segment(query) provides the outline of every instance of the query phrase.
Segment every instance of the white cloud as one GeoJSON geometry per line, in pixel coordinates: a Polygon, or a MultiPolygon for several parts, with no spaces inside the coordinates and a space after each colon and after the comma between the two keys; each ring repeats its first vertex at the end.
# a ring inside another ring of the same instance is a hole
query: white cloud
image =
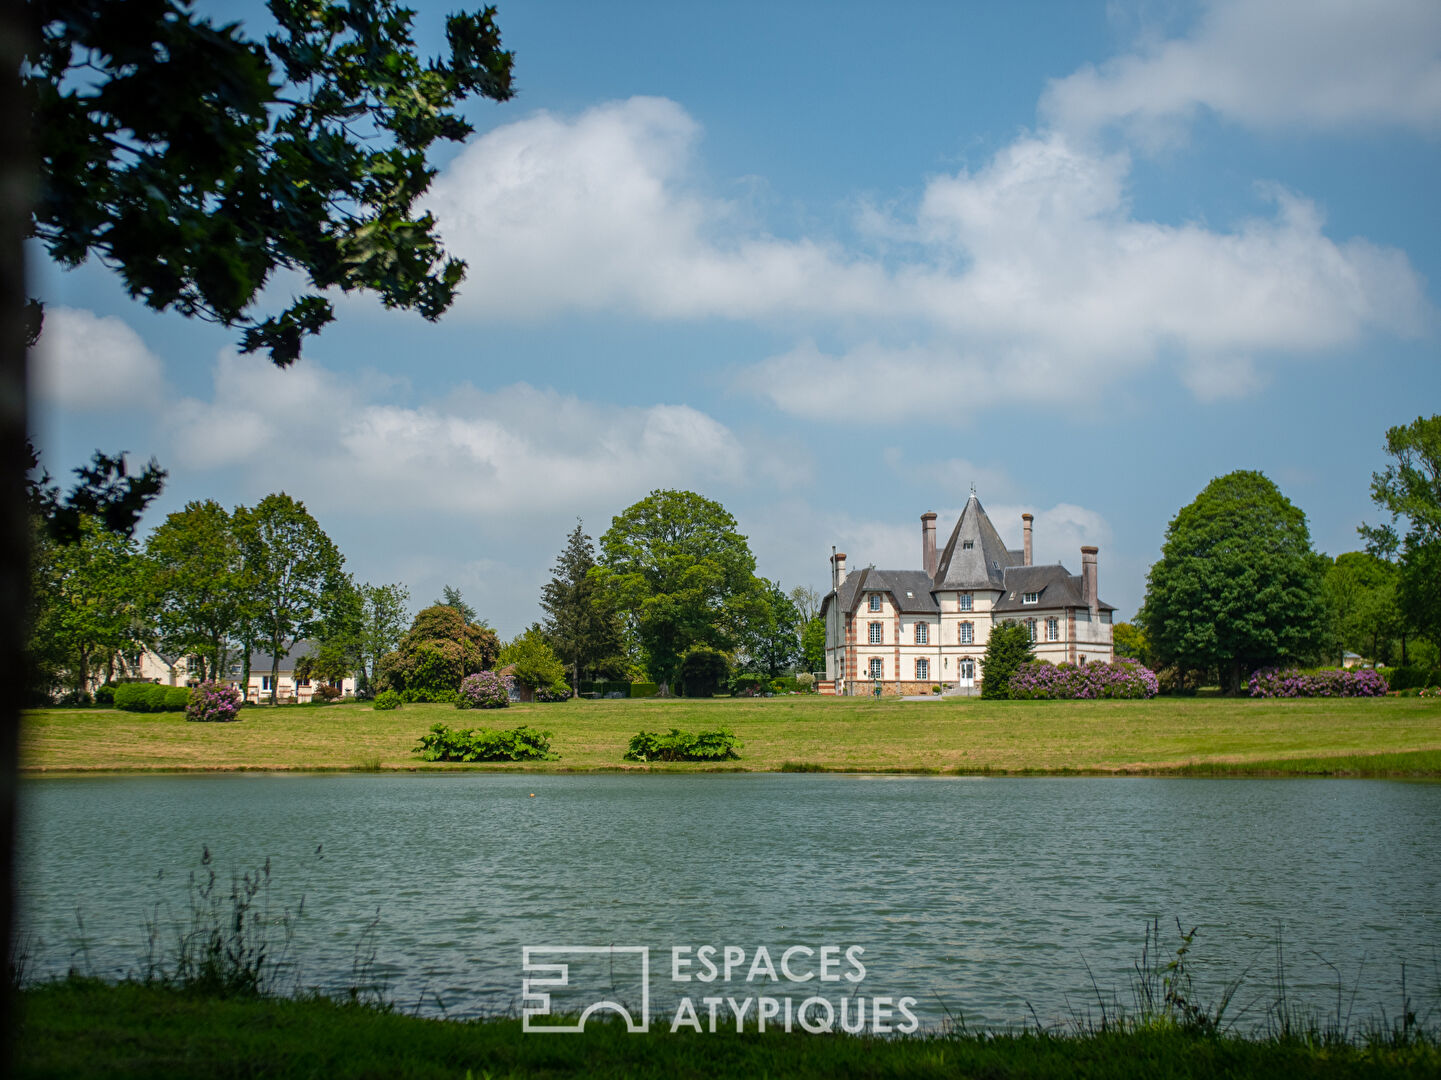
{"type": "Polygon", "coordinates": [[[127,323],[115,316],[98,316],[91,311],[51,305],[47,307],[41,337],[31,354],[30,382],[37,399],[50,405],[77,410],[96,410],[124,404],[158,404],[164,397],[161,361],[127,323]]]}
{"type": "Polygon", "coordinates": [[[936,400],[954,403],[939,416],[958,424],[984,406],[1020,400],[1058,403],[1097,397],[1116,380],[1144,369],[1166,353],[1181,354],[1185,381],[1201,398],[1212,399],[1215,387],[1255,388],[1255,358],[1269,354],[1311,354],[1354,343],[1370,332],[1419,333],[1429,313],[1420,282],[1403,253],[1356,240],[1337,242],[1324,234],[1322,214],[1311,202],[1273,185],[1261,189],[1276,211],[1222,232],[1194,223],[1170,225],[1135,218],[1126,199],[1127,156],[1095,153],[1054,134],[1018,139],[979,170],[931,180],[913,222],[892,222],[891,230],[925,246],[931,257],[896,273],[911,308],[909,325],[828,353],[809,341],[738,373],[737,383],[786,411],[814,418],[840,415],[863,400],[874,415],[889,418],[935,413],[936,400]]]}
{"type": "Polygon", "coordinates": [[[1441,130],[1441,4],[1428,0],[1212,0],[1189,35],[1153,43],[1097,67],[1090,65],[1050,85],[1042,101],[1042,114],[1060,129],[1083,133],[1117,122],[1146,138],[1172,136],[1202,108],[1249,127],[1268,130],[1296,124],[1327,128],[1385,125],[1434,133],[1441,130]]]}
{"type": "Polygon", "coordinates": [[[700,126],[677,104],[665,99],[640,97],[593,107],[570,121],[545,112],[494,130],[474,141],[434,182],[426,204],[443,222],[447,247],[470,264],[460,303],[463,309],[491,315],[532,316],[559,309],[626,312],[661,318],[722,316],[748,318],[797,312],[824,313],[848,304],[874,310],[886,280],[877,268],[848,261],[826,245],[812,240],[782,241],[763,234],[735,205],[700,193],[689,174],[700,126]]]}
{"type": "Polygon", "coordinates": [[[737,487],[778,467],[743,445],[727,427],[688,405],[606,406],[521,383],[494,390],[461,387],[442,400],[419,405],[396,404],[384,386],[340,378],[313,361],[282,372],[260,358],[223,352],[216,362],[214,395],[210,401],[184,400],[171,411],[175,457],[197,467],[243,467],[257,492],[290,485],[305,490],[308,504],[349,508],[371,502],[390,510],[426,509],[461,514],[574,514],[601,507],[610,512],[656,487],[737,487]]]}

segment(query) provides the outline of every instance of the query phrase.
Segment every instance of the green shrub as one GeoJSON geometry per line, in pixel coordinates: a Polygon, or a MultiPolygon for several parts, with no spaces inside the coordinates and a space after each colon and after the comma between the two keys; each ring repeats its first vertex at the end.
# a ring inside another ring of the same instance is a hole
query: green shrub
{"type": "Polygon", "coordinates": [[[489,762],[504,761],[554,760],[559,756],[551,753],[549,740],[552,733],[523,726],[508,730],[478,729],[454,730],[438,722],[421,739],[414,751],[425,761],[489,762]]]}
{"type": "Polygon", "coordinates": [[[1415,688],[1431,687],[1441,685],[1441,669],[1432,669],[1411,665],[1377,670],[1385,677],[1391,691],[1402,691],[1415,688]]]}
{"type": "Polygon", "coordinates": [[[645,698],[657,696],[659,689],[659,685],[655,683],[643,682],[634,682],[629,685],[629,696],[633,698],[645,698]]]}
{"type": "Polygon", "coordinates": [[[757,696],[763,692],[763,676],[754,673],[742,672],[734,675],[730,681],[730,688],[733,696],[743,696],[750,697],[757,696]]]}
{"type": "Polygon", "coordinates": [[[409,688],[399,692],[400,699],[406,703],[432,703],[455,704],[459,699],[459,692],[453,689],[409,688]]]}
{"type": "Polygon", "coordinates": [[[397,709],[402,706],[403,698],[401,694],[393,690],[385,690],[375,696],[372,707],[376,710],[387,711],[397,709]]]}
{"type": "Polygon", "coordinates": [[[108,683],[99,686],[94,695],[94,701],[96,705],[110,706],[114,704],[115,685],[108,683]]]}
{"type": "Polygon", "coordinates": [[[1020,666],[1035,659],[1028,630],[1025,626],[1012,620],[1006,620],[991,628],[982,665],[981,697],[991,699],[1005,699],[1010,697],[1010,679],[1020,666]]]}
{"type": "Polygon", "coordinates": [[[149,711],[145,698],[147,691],[152,684],[146,683],[124,683],[116,686],[113,692],[113,703],[115,708],[126,711],[139,712],[149,711]]]}
{"type": "Polygon", "coordinates": [[[691,733],[673,728],[665,735],[643,731],[632,737],[623,759],[631,761],[715,761],[739,759],[738,748],[742,745],[733,733],[724,729],[691,733]]]}
{"type": "Polygon", "coordinates": [[[138,682],[118,684],[114,689],[114,706],[118,709],[134,712],[151,712],[184,711],[189,703],[190,691],[188,687],[169,687],[154,683],[138,682]]]}
{"type": "Polygon", "coordinates": [[[814,675],[808,672],[803,672],[794,677],[798,691],[805,693],[814,692],[815,689],[816,679],[814,675]]]}
{"type": "Polygon", "coordinates": [[[694,646],[682,658],[679,680],[683,695],[690,698],[710,698],[728,685],[731,672],[729,660],[721,652],[702,646],[694,646]]]}

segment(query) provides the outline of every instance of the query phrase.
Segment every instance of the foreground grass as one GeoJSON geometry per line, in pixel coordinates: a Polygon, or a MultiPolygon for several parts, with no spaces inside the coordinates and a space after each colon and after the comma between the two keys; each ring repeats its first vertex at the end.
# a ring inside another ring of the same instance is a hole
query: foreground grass
{"type": "Polygon", "coordinates": [[[987,702],[972,698],[926,702],[800,696],[760,699],[574,701],[547,705],[520,705],[501,712],[462,712],[446,705],[412,705],[384,713],[359,702],[327,707],[250,708],[233,724],[189,724],[181,714],[133,714],[110,710],[38,710],[25,714],[21,763],[31,772],[189,770],[445,769],[455,765],[425,765],[410,753],[420,735],[436,722],[467,726],[535,726],[552,731],[558,762],[493,767],[550,771],[641,769],[683,771],[707,768],[693,765],[629,766],[620,759],[630,736],[640,730],[732,728],[743,741],[742,759],[727,766],[747,770],[905,771],[974,774],[1051,773],[1220,775],[1328,775],[1441,777],[1441,703],[1417,698],[1264,700],[1238,699],[1169,699],[1099,702],[987,702]]]}
{"type": "Polygon", "coordinates": [[[24,1077],[350,1077],[447,1078],[475,1077],[762,1077],[1222,1077],[1435,1076],[1441,1068],[1441,1052],[1431,1043],[1353,1045],[1190,1035],[1174,1028],[1076,1036],[1035,1034],[885,1039],[794,1034],[629,1035],[614,1025],[592,1025],[580,1036],[524,1035],[517,1020],[442,1021],[319,1000],[205,998],[152,986],[72,980],[35,987],[23,993],[16,1075],[24,1077]]]}

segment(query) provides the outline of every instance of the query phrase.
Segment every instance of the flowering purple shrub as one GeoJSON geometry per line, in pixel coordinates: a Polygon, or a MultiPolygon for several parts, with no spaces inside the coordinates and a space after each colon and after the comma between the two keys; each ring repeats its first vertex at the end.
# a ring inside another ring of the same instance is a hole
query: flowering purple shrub
{"type": "Polygon", "coordinates": [[[239,691],[232,687],[214,682],[206,682],[192,689],[185,711],[187,720],[205,722],[226,722],[238,720],[241,700],[239,691]]]}
{"type": "Polygon", "coordinates": [[[514,679],[508,675],[499,675],[493,671],[484,671],[464,677],[461,682],[455,707],[462,709],[481,708],[501,708],[508,707],[510,703],[510,692],[514,684],[514,679]]]}
{"type": "Polygon", "coordinates": [[[1249,696],[1260,698],[1329,697],[1372,697],[1385,695],[1388,691],[1388,685],[1384,677],[1372,669],[1349,670],[1343,669],[1331,669],[1305,673],[1296,669],[1263,669],[1254,673],[1249,680],[1249,696]]]}
{"type": "Polygon", "coordinates": [[[1054,665],[1046,661],[1032,661],[1020,665],[1012,676],[1009,685],[1009,696],[1013,699],[1137,699],[1154,697],[1158,691],[1158,680],[1154,673],[1138,663],[1127,661],[1078,665],[1069,663],[1054,665]]]}

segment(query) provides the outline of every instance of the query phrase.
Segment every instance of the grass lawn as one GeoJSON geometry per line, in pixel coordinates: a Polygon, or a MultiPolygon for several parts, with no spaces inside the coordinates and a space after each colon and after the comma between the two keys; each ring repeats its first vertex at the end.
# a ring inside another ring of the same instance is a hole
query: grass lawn
{"type": "Polygon", "coordinates": [[[618,1025],[590,1024],[582,1035],[525,1035],[517,1020],[443,1021],[318,1000],[207,998],[144,985],[70,981],[25,991],[14,1075],[21,1077],[157,1077],[386,1078],[617,1077],[695,1078],[968,1077],[1228,1077],[1435,1076],[1441,1068],[1441,1051],[1427,1038],[1401,1045],[1328,1045],[1322,1040],[1217,1038],[1188,1034],[1173,1026],[1078,1036],[1029,1034],[886,1038],[795,1034],[667,1033],[664,1024],[647,1035],[627,1035],[618,1025]]]}
{"type": "Polygon", "coordinates": [[[766,771],[805,768],[845,771],[1167,773],[1190,775],[1257,775],[1296,774],[1441,777],[1441,702],[1416,698],[1263,700],[1239,699],[1166,699],[1102,702],[987,702],[972,698],[922,702],[797,696],[766,699],[576,701],[467,713],[445,705],[408,705],[394,711],[376,711],[363,702],[321,707],[248,707],[237,724],[188,723],[182,714],[136,714],[104,709],[49,709],[27,712],[22,731],[22,765],[29,771],[412,769],[494,768],[557,771],[640,769],[686,771],[713,765],[630,765],[620,760],[629,738],[639,730],[731,728],[742,739],[741,759],[729,767],[766,771]],[[424,765],[411,752],[418,737],[437,721],[460,727],[531,725],[552,731],[556,762],[491,766],[424,765]]]}

